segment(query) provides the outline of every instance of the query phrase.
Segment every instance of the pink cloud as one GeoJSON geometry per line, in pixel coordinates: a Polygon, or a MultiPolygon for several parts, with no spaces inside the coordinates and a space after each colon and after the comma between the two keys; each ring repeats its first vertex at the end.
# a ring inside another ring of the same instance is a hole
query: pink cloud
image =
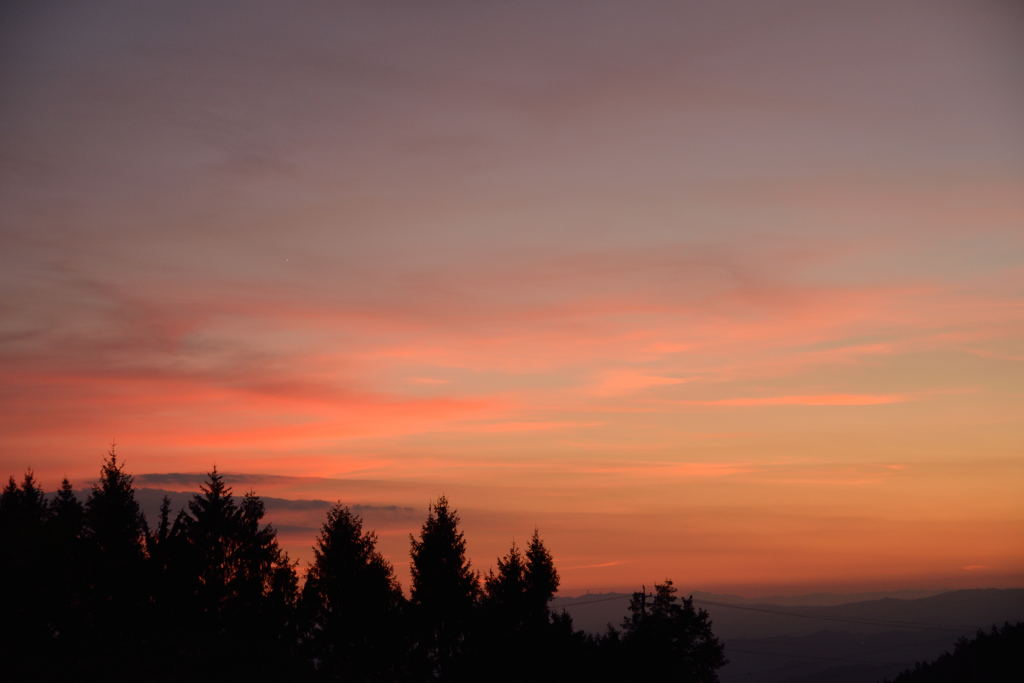
{"type": "Polygon", "coordinates": [[[821,395],[793,395],[758,397],[745,397],[709,400],[699,400],[677,401],[673,402],[684,405],[738,407],[769,406],[859,406],[882,405],[908,402],[914,399],[905,394],[825,394],[821,395]]]}
{"type": "Polygon", "coordinates": [[[591,564],[570,566],[563,569],[567,570],[592,569],[620,566],[627,563],[624,561],[608,561],[604,562],[591,564]]]}
{"type": "Polygon", "coordinates": [[[611,396],[635,393],[652,387],[677,385],[687,383],[694,380],[692,378],[656,376],[629,369],[618,369],[601,372],[597,380],[591,388],[592,392],[599,396],[611,396]]]}

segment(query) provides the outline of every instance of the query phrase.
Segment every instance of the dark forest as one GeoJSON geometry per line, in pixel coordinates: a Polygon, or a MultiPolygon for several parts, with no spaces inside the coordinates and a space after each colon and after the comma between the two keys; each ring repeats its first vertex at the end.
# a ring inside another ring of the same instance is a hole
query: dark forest
{"type": "Polygon", "coordinates": [[[560,582],[553,558],[536,529],[525,549],[514,545],[484,575],[471,568],[458,514],[443,496],[431,504],[418,536],[410,536],[411,586],[405,594],[390,564],[376,549],[376,537],[349,508],[339,502],[330,510],[315,541],[313,564],[300,569],[279,546],[274,528],[263,522],[264,505],[253,491],[238,497],[215,469],[183,510],[172,510],[166,497],[154,526],[149,525],[136,500],[132,477],[111,451],[87,500],[79,501],[66,478],[57,494],[47,496],[29,471],[19,484],[12,476],[0,496],[0,581],[8,588],[4,606],[2,645],[6,680],[23,681],[211,681],[234,677],[256,680],[327,681],[717,681],[716,671],[727,661],[706,612],[680,596],[670,580],[634,594],[624,623],[597,637],[575,629],[569,615],[549,608],[560,582]]]}

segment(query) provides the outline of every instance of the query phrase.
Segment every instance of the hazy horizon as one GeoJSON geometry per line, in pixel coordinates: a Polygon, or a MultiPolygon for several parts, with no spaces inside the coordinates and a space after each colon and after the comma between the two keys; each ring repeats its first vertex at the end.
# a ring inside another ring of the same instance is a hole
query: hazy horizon
{"type": "MultiPolygon", "coordinates": [[[[672,570],[640,577],[636,582],[604,583],[586,582],[587,571],[609,569],[600,563],[592,567],[566,566],[555,543],[561,536],[556,534],[553,542],[545,527],[538,525],[565,577],[557,596],[563,599],[606,593],[629,593],[667,578],[673,579],[684,593],[709,593],[746,599],[775,598],[780,600],[813,596],[855,596],[850,602],[871,596],[919,597],[957,590],[982,589],[1024,589],[1024,577],[1018,574],[976,573],[972,582],[957,574],[945,576],[872,577],[846,582],[719,583],[693,584],[683,567],[668,565],[672,570]]],[[[312,549],[327,510],[334,502],[342,502],[363,519],[367,529],[377,532],[379,548],[393,566],[405,591],[409,588],[409,536],[418,534],[429,505],[437,496],[418,506],[413,503],[364,502],[357,498],[282,497],[263,495],[252,484],[268,477],[253,474],[220,472],[237,497],[252,490],[267,504],[267,520],[277,531],[282,547],[298,565],[297,570],[301,578],[313,558],[312,549]]],[[[509,529],[521,523],[522,517],[497,518],[486,510],[460,507],[457,500],[451,500],[461,517],[467,536],[467,549],[474,569],[484,575],[495,568],[496,558],[506,552],[512,541],[522,545],[532,531],[524,527],[509,536],[504,544],[491,538],[496,525],[509,529]]],[[[157,524],[159,506],[164,495],[170,496],[173,512],[187,508],[187,503],[198,490],[198,485],[189,489],[186,482],[204,482],[208,473],[141,473],[136,476],[138,499],[152,529],[157,524]]],[[[84,501],[91,489],[75,485],[78,496],[84,501]]]]}

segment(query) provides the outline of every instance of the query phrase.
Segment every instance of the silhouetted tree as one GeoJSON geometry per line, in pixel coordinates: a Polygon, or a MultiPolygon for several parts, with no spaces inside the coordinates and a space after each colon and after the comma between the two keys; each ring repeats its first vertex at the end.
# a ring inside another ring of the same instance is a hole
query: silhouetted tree
{"type": "Polygon", "coordinates": [[[265,674],[269,668],[283,673],[291,670],[298,636],[297,606],[298,598],[298,580],[294,565],[278,544],[276,531],[271,525],[262,523],[266,508],[261,500],[253,491],[244,493],[239,510],[239,539],[233,591],[239,601],[235,616],[236,631],[249,634],[248,643],[259,645],[259,657],[251,657],[261,665],[259,670],[265,674]]]}
{"type": "Polygon", "coordinates": [[[68,479],[64,478],[58,491],[51,504],[49,523],[55,543],[62,545],[70,545],[78,541],[81,537],[85,511],[82,503],[78,500],[68,479]]]}
{"type": "Polygon", "coordinates": [[[539,535],[539,530],[535,529],[526,553],[526,565],[524,569],[524,575],[527,611],[527,619],[532,622],[547,622],[549,618],[549,605],[559,587],[560,579],[551,554],[542,541],[539,535]]]}
{"type": "Polygon", "coordinates": [[[418,540],[411,536],[411,572],[412,580],[411,601],[416,621],[417,650],[424,670],[421,675],[444,680],[453,680],[461,675],[458,669],[479,593],[479,579],[466,556],[466,544],[463,533],[458,528],[459,518],[456,512],[449,508],[447,499],[443,496],[430,507],[418,540]]]}
{"type": "Polygon", "coordinates": [[[95,546],[105,567],[126,570],[135,563],[140,562],[144,555],[144,545],[147,529],[146,522],[134,494],[133,477],[125,472],[123,464],[118,463],[116,454],[112,447],[101,469],[99,481],[94,486],[85,506],[86,532],[95,546]]]}
{"type": "MultiPolygon", "coordinates": [[[[4,680],[145,680],[149,681],[220,680],[230,676],[261,680],[406,681],[670,681],[713,682],[725,659],[706,612],[694,608],[691,597],[680,602],[670,581],[634,595],[622,630],[592,637],[574,629],[568,613],[553,614],[549,605],[560,584],[554,560],[536,529],[525,551],[513,543],[482,582],[469,563],[459,517],[443,497],[430,507],[418,538],[411,536],[411,600],[406,603],[390,565],[378,551],[376,534],[363,528],[363,521],[340,503],[330,509],[317,540],[300,602],[295,568],[278,544],[275,528],[264,523],[265,507],[252,491],[237,499],[215,468],[183,511],[174,514],[166,496],[151,533],[137,503],[132,479],[111,449],[84,507],[66,479],[50,502],[30,470],[19,485],[12,477],[0,494],[0,585],[11,587],[4,596],[0,642],[4,680]]],[[[981,634],[976,645],[957,647],[984,653],[994,638],[981,634]]]]}
{"type": "Polygon", "coordinates": [[[50,659],[64,658],[75,659],[77,648],[83,643],[87,620],[82,605],[87,598],[89,589],[88,574],[83,571],[83,565],[89,558],[83,543],[84,506],[77,498],[68,479],[64,478],[58,491],[51,502],[46,526],[48,546],[46,576],[49,585],[45,593],[45,609],[49,618],[49,630],[52,635],[50,659]]]}
{"type": "Polygon", "coordinates": [[[496,682],[525,680],[529,677],[531,654],[528,650],[526,627],[528,609],[525,559],[514,541],[507,553],[496,560],[497,571],[489,570],[484,579],[479,614],[468,642],[468,664],[477,678],[486,677],[496,682]],[[493,663],[501,661],[502,665],[496,668],[493,663]]]}
{"type": "Polygon", "coordinates": [[[154,680],[170,681],[198,678],[199,665],[209,648],[209,643],[203,641],[206,636],[205,623],[196,592],[196,578],[199,566],[186,534],[186,516],[183,510],[172,516],[170,499],[164,495],[159,511],[156,529],[147,536],[149,594],[153,602],[154,612],[151,629],[154,641],[157,645],[148,656],[152,665],[151,676],[154,680]]]}
{"type": "Polygon", "coordinates": [[[726,663],[722,645],[712,632],[709,616],[705,610],[694,608],[692,597],[679,600],[671,579],[662,584],[656,584],[653,596],[643,591],[633,594],[629,607],[630,613],[623,622],[625,659],[633,664],[630,669],[638,680],[682,681],[697,683],[714,683],[718,681],[717,670],[726,663]]]}
{"type": "Polygon", "coordinates": [[[1024,679],[1024,660],[1021,655],[1024,650],[1024,621],[1013,624],[1006,623],[1001,627],[993,626],[990,631],[978,630],[974,638],[959,638],[952,652],[946,652],[935,660],[927,663],[918,662],[913,669],[901,672],[892,683],[1016,683],[1024,679]]]}
{"type": "Polygon", "coordinates": [[[5,666],[11,667],[10,676],[28,679],[50,645],[51,635],[48,622],[50,603],[48,599],[49,578],[53,567],[47,552],[47,538],[45,526],[48,515],[48,506],[43,492],[36,481],[33,472],[28,470],[19,486],[12,476],[0,496],[0,584],[5,588],[0,625],[0,645],[5,651],[5,666]]]}
{"type": "Polygon", "coordinates": [[[83,564],[87,591],[82,608],[88,620],[89,637],[82,650],[81,670],[85,676],[117,679],[127,676],[129,671],[136,671],[145,660],[144,640],[148,630],[149,617],[144,545],[147,529],[145,519],[135,498],[133,477],[126,473],[112,446],[101,468],[100,475],[85,504],[83,535],[86,560],[83,564]]]}
{"type": "Polygon", "coordinates": [[[485,608],[495,611],[500,615],[501,622],[510,629],[517,629],[522,625],[526,617],[527,607],[527,594],[526,565],[521,552],[514,542],[505,556],[497,558],[497,574],[490,570],[484,580],[483,601],[485,608]]]}
{"type": "Polygon", "coordinates": [[[223,477],[214,469],[189,504],[189,513],[181,518],[180,527],[185,539],[181,560],[190,579],[197,622],[195,632],[202,637],[193,647],[204,649],[202,638],[217,644],[217,651],[205,646],[207,670],[218,670],[221,665],[237,672],[239,664],[264,676],[276,671],[280,676],[288,667],[289,650],[294,646],[297,578],[286,554],[279,548],[274,528],[261,524],[264,513],[263,502],[252,493],[246,493],[239,506],[223,477]]]}
{"type": "Polygon", "coordinates": [[[514,542],[506,555],[497,559],[497,573],[490,571],[485,579],[481,619],[474,642],[478,671],[489,671],[487,675],[496,680],[508,681],[529,680],[558,680],[572,675],[569,665],[569,651],[582,644],[573,631],[571,618],[566,614],[554,618],[548,606],[558,588],[559,578],[551,555],[540,538],[539,531],[535,529],[524,556],[514,542]],[[499,670],[494,670],[493,661],[505,662],[499,670]]]}
{"type": "Polygon", "coordinates": [[[159,548],[168,541],[172,527],[171,516],[171,505],[170,498],[165,494],[162,499],[160,509],[158,515],[158,521],[156,530],[147,535],[146,542],[147,550],[150,557],[153,558],[159,553],[159,548]]]}
{"type": "Polygon", "coordinates": [[[361,681],[397,680],[401,673],[401,660],[404,655],[405,635],[403,631],[404,599],[390,563],[376,550],[377,536],[371,531],[364,532],[361,518],[338,502],[328,512],[314,547],[314,561],[308,570],[302,596],[306,650],[317,662],[318,674],[328,680],[361,681]]]}

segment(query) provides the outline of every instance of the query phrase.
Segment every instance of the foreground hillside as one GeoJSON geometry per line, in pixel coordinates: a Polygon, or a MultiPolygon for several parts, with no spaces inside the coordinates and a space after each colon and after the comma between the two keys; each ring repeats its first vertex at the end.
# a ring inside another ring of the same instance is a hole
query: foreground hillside
{"type": "Polygon", "coordinates": [[[945,653],[933,662],[921,663],[896,677],[893,683],[1015,683],[1024,679],[1024,660],[1021,656],[1024,651],[1024,621],[1012,625],[1007,624],[987,632],[981,631],[972,639],[960,639],[952,652],[945,653]]]}

